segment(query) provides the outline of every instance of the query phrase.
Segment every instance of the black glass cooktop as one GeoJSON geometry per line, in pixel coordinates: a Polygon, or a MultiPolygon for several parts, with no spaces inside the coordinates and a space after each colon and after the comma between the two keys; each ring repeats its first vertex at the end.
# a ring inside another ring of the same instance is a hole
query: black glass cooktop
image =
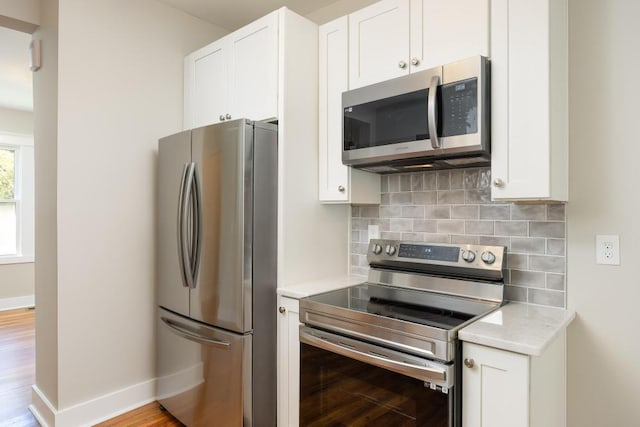
{"type": "Polygon", "coordinates": [[[381,316],[448,330],[453,329],[488,309],[485,305],[477,306],[460,298],[413,289],[399,288],[368,283],[358,285],[308,297],[306,299],[314,302],[364,313],[381,316]]]}

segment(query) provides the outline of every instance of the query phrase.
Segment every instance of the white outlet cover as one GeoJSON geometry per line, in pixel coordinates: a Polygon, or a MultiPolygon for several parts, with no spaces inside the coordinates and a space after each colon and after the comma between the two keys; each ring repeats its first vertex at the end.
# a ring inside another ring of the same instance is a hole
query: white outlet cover
{"type": "Polygon", "coordinates": [[[620,254],[619,235],[596,235],[596,264],[613,265],[620,265],[620,254]]]}

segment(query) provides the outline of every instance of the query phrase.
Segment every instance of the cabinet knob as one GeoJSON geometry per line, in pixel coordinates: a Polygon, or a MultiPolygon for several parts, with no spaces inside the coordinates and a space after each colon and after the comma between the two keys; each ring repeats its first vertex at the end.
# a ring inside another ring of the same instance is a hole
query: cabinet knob
{"type": "Polygon", "coordinates": [[[224,121],[225,120],[225,116],[224,115],[220,115],[219,118],[220,121],[224,121]]]}
{"type": "Polygon", "coordinates": [[[286,308],[284,306],[280,306],[278,310],[280,314],[285,314],[286,312],[286,308]]]}
{"type": "Polygon", "coordinates": [[[411,59],[411,64],[415,66],[417,66],[420,62],[420,60],[419,59],[414,57],[414,58],[411,59]]]}
{"type": "Polygon", "coordinates": [[[474,360],[473,359],[465,358],[464,361],[464,365],[469,368],[473,368],[475,364],[474,360]]]}
{"type": "Polygon", "coordinates": [[[404,61],[399,61],[398,66],[399,68],[404,69],[407,67],[407,63],[404,61]]]}
{"type": "Polygon", "coordinates": [[[501,188],[505,186],[505,182],[501,179],[500,178],[496,178],[493,183],[494,185],[495,186],[501,188]]]}
{"type": "Polygon", "coordinates": [[[226,120],[230,120],[232,117],[231,115],[227,113],[225,117],[226,120]]]}
{"type": "Polygon", "coordinates": [[[338,191],[343,193],[344,191],[345,193],[345,187],[341,185],[339,186],[338,187],[338,191]]]}

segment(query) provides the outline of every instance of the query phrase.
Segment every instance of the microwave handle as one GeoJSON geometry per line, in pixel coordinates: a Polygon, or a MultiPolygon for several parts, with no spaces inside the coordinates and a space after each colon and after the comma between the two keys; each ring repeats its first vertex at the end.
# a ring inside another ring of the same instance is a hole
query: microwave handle
{"type": "Polygon", "coordinates": [[[437,133],[437,122],[438,118],[437,105],[437,89],[440,83],[440,79],[439,75],[434,75],[431,79],[428,96],[427,106],[428,108],[428,123],[430,139],[433,149],[437,149],[441,148],[439,137],[437,133]]]}

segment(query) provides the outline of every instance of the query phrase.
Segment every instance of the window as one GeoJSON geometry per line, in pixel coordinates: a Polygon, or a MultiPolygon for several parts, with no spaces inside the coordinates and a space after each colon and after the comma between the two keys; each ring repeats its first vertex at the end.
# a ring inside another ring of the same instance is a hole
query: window
{"type": "Polygon", "coordinates": [[[13,148],[0,146],[0,255],[13,255],[17,254],[17,233],[16,206],[18,201],[16,197],[15,167],[16,159],[16,150],[13,148]]]}
{"type": "Polygon", "coordinates": [[[33,146],[32,137],[4,134],[0,134],[0,263],[17,262],[33,262],[34,209],[33,202],[34,169],[33,146]]]}

